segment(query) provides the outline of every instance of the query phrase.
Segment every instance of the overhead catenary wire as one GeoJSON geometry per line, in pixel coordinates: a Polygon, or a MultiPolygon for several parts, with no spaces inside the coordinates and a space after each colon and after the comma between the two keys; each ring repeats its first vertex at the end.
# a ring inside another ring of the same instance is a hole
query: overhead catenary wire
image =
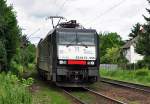
{"type": "Polygon", "coordinates": [[[34,38],[33,35],[35,35],[39,30],[40,32],[40,28],[38,28],[38,29],[28,36],[27,37],[28,40],[33,39],[31,38],[41,39],[41,37],[34,36],[34,38]]]}
{"type": "Polygon", "coordinates": [[[61,6],[60,6],[59,10],[56,14],[56,16],[58,16],[60,12],[64,7],[68,0],[65,0],[61,6]]]}
{"type": "MultiPolygon", "coordinates": [[[[96,19],[101,17],[110,12],[119,6],[127,0],[122,0],[118,3],[117,3],[111,7],[109,8],[105,11],[100,14],[99,14],[93,19],[91,19],[95,21],[96,19]]],[[[64,0],[64,1],[60,7],[59,6],[59,11],[55,14],[57,15],[55,16],[60,15],[60,13],[68,1],[69,0],[64,0]]],[[[56,0],[55,3],[58,1],[59,0],[56,0]]],[[[87,22],[89,23],[90,22],[91,24],[91,21],[87,22]]],[[[92,22],[93,24],[93,21],[92,22]]],[[[29,37],[30,37],[30,36],[29,35],[29,37]]]]}
{"type": "MultiPolygon", "coordinates": [[[[58,18],[59,18],[59,19],[56,26],[59,24],[59,23],[61,19],[65,19],[65,20],[67,19],[61,16],[57,16],[59,15],[61,10],[63,9],[65,5],[68,0],[65,0],[61,6],[60,7],[57,13],[56,12],[56,16],[51,16],[46,18],[46,20],[51,19],[52,24],[53,28],[56,27],[54,26],[54,22],[53,18],[58,18]],[[51,18],[51,17],[52,17],[52,18],[51,18]]],[[[56,2],[55,3],[56,5],[56,2]]]]}
{"type": "MultiPolygon", "coordinates": [[[[56,14],[56,16],[59,15],[60,11],[64,8],[65,5],[68,0],[65,0],[61,6],[60,6],[59,10],[56,14]]],[[[39,37],[32,37],[32,35],[33,35],[40,30],[40,28],[38,29],[33,33],[28,36],[27,35],[28,39],[31,38],[37,38],[42,39],[39,37]]],[[[58,0],[56,0],[55,3],[56,4],[58,0]]]]}
{"type": "Polygon", "coordinates": [[[87,23],[91,23],[92,20],[92,24],[94,19],[95,21],[96,19],[101,17],[110,12],[121,5],[122,4],[126,1],[128,0],[121,0],[120,2],[116,4],[109,8],[105,11],[99,15],[98,15],[93,19],[87,23]]]}
{"type": "MultiPolygon", "coordinates": [[[[68,0],[65,0],[61,6],[60,6],[59,10],[56,14],[56,18],[57,18],[60,12],[64,7],[66,3],[68,0]]],[[[57,26],[60,21],[62,19],[68,20],[65,18],[60,16],[61,19],[59,19],[58,24],[57,22],[57,26]]],[[[50,19],[50,17],[47,17],[46,20],[50,19]]],[[[52,24],[54,24],[53,22],[53,18],[52,20],[52,24]]],[[[56,5],[57,0],[55,2],[56,5]]],[[[53,26],[54,29],[54,25],[53,26]]],[[[53,17],[54,17],[54,16],[53,15],[53,17]]]]}
{"type": "Polygon", "coordinates": [[[36,33],[41,30],[40,29],[39,27],[38,29],[28,36],[27,37],[29,38],[34,35],[36,34],[34,33],[36,33]]]}

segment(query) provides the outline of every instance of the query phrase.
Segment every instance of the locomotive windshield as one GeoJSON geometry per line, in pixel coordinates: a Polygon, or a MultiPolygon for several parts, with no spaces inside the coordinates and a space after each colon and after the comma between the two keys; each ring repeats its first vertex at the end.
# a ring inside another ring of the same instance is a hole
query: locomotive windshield
{"type": "Polygon", "coordinates": [[[58,38],[58,44],[75,44],[76,42],[76,33],[70,32],[60,32],[58,38]]]}
{"type": "Polygon", "coordinates": [[[77,41],[78,39],[77,43],[79,44],[84,43],[82,44],[93,45],[95,44],[94,34],[92,33],[78,33],[77,36],[77,41]]]}
{"type": "Polygon", "coordinates": [[[58,37],[58,44],[71,44],[69,45],[76,44],[82,44],[91,45],[95,45],[95,40],[94,36],[95,38],[94,33],[90,33],[78,32],[59,32],[58,37]]]}

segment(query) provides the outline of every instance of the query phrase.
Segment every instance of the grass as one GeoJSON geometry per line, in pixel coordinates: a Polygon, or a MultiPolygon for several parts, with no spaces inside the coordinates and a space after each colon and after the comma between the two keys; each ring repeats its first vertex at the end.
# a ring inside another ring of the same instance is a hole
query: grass
{"type": "Polygon", "coordinates": [[[17,77],[17,76],[10,73],[6,74],[4,73],[0,73],[0,104],[72,104],[72,101],[64,95],[64,93],[58,88],[56,88],[56,86],[49,84],[44,81],[42,81],[38,79],[33,76],[35,79],[33,84],[33,78],[23,79],[17,77]],[[33,90],[32,88],[33,86],[33,90]]]}
{"type": "Polygon", "coordinates": [[[150,70],[146,69],[131,70],[124,70],[118,69],[114,70],[100,69],[100,74],[102,77],[111,78],[117,80],[125,81],[133,83],[141,84],[143,85],[150,86],[150,70]]]}
{"type": "Polygon", "coordinates": [[[62,91],[54,86],[49,84],[46,84],[45,82],[38,80],[37,80],[35,84],[36,87],[39,86],[39,89],[36,91],[32,93],[33,103],[34,104],[72,104],[72,101],[66,97],[62,91]]]}
{"type": "Polygon", "coordinates": [[[89,104],[92,104],[95,99],[96,98],[87,92],[81,91],[76,91],[72,93],[72,94],[83,101],[84,101],[89,104]]]}
{"type": "Polygon", "coordinates": [[[32,104],[32,99],[31,95],[27,89],[27,83],[28,81],[24,79],[24,82],[21,81],[23,80],[19,80],[16,76],[9,73],[8,74],[2,73],[0,75],[0,104],[32,104]]]}
{"type": "MultiPolygon", "coordinates": [[[[27,70],[27,71],[24,76],[25,77],[29,79],[25,80],[26,79],[21,79],[20,83],[18,83],[18,88],[21,88],[22,85],[27,87],[24,89],[29,89],[24,91],[28,91],[23,95],[27,97],[22,99],[28,100],[28,96],[31,102],[27,103],[29,102],[23,103],[16,103],[15,101],[11,101],[11,103],[6,103],[6,101],[3,102],[5,103],[1,103],[0,101],[0,104],[72,104],[72,101],[67,98],[60,89],[56,88],[57,87],[49,83],[46,83],[46,81],[41,80],[38,78],[36,70],[35,70],[31,68],[31,70],[27,70]],[[34,79],[34,84],[33,81],[33,77],[34,79]],[[26,95],[29,94],[30,96],[26,95]],[[29,78],[27,77],[31,77],[29,78]]],[[[17,96],[21,98],[23,97],[17,93],[15,93],[19,95],[17,96]]],[[[8,88],[10,89],[10,91],[11,93],[13,89],[12,88],[8,88]]],[[[25,90],[23,89],[18,90],[21,92],[25,90]]],[[[2,91],[6,91],[6,89],[2,89],[2,91]]],[[[8,96],[7,99],[10,99],[10,96],[8,96]]],[[[20,80],[19,79],[15,77],[16,80],[20,80]]],[[[30,67],[33,67],[33,65],[30,65],[30,67]]],[[[7,75],[2,76],[4,77],[7,75]]],[[[20,100],[19,98],[16,99],[20,100]]],[[[13,76],[15,76],[14,74],[13,76]]]]}

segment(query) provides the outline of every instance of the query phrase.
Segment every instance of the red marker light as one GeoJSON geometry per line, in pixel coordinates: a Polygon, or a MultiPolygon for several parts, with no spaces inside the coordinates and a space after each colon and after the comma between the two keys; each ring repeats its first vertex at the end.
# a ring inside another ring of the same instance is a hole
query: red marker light
{"type": "Polygon", "coordinates": [[[68,60],[68,64],[71,65],[86,65],[86,61],[80,60],[68,60]]]}

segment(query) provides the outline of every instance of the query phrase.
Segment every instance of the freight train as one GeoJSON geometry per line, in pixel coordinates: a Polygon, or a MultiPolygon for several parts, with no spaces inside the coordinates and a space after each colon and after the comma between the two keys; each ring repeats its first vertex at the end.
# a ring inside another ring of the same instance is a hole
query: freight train
{"type": "Polygon", "coordinates": [[[99,66],[100,62],[99,55],[99,37],[95,29],[87,29],[83,28],[78,24],[80,23],[76,23],[76,20],[70,20],[72,21],[59,23],[55,28],[51,30],[45,38],[40,40],[37,47],[37,66],[38,72],[41,77],[45,78],[50,81],[54,82],[57,86],[68,87],[80,87],[87,86],[97,81],[99,77],[99,66]]]}

